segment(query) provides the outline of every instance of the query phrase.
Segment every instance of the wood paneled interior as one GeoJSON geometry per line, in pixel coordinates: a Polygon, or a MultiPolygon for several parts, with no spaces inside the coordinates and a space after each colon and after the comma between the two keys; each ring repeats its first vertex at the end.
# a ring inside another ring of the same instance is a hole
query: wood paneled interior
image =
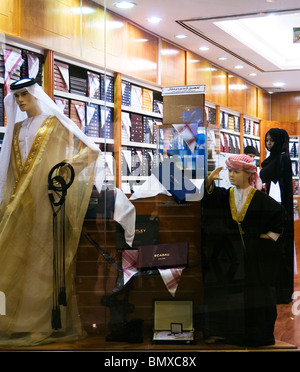
{"type": "Polygon", "coordinates": [[[49,50],[46,50],[45,53],[44,74],[44,90],[53,100],[54,96],[54,55],[53,51],[49,50]]]}
{"type": "Polygon", "coordinates": [[[7,0],[0,5],[0,16],[3,20],[0,24],[0,31],[35,45],[70,57],[79,59],[82,63],[86,62],[145,81],[164,86],[173,85],[198,84],[206,84],[206,98],[209,102],[236,110],[244,114],[267,120],[271,120],[268,104],[268,93],[257,88],[231,73],[228,79],[228,73],[200,56],[185,50],[140,28],[126,19],[102,8],[95,3],[88,0],[42,0],[7,0]],[[247,87],[246,93],[242,91],[233,92],[229,86],[232,79],[247,87]],[[80,14],[81,4],[94,10],[88,14],[80,14]]]}
{"type": "Polygon", "coordinates": [[[264,90],[260,88],[257,88],[257,117],[261,119],[262,120],[270,120],[271,110],[271,95],[264,90]]]}
{"type": "Polygon", "coordinates": [[[55,0],[47,0],[43,1],[37,0],[22,0],[20,3],[20,32],[19,36],[23,39],[59,52],[76,57],[80,57],[81,31],[81,21],[80,14],[75,13],[74,9],[80,9],[80,0],[67,0],[63,1],[55,0]]]}
{"type": "Polygon", "coordinates": [[[130,76],[134,75],[138,78],[151,81],[156,84],[158,75],[158,46],[159,38],[150,34],[129,23],[128,22],[127,29],[127,48],[126,52],[127,60],[127,70],[124,72],[132,75],[130,76]]]}
{"type": "MultiPolygon", "coordinates": [[[[2,31],[8,34],[13,35],[19,35],[20,33],[19,26],[20,28],[20,0],[9,0],[5,1],[1,1],[0,4],[0,27],[2,31]]],[[[1,36],[1,42],[4,42],[3,38],[1,36]]],[[[4,38],[4,35],[0,35],[3,36],[4,38]]]]}
{"type": "MultiPolygon", "coordinates": [[[[137,276],[131,279],[131,288],[129,294],[129,303],[134,304],[134,313],[128,314],[127,321],[134,318],[143,319],[145,332],[149,332],[152,326],[153,318],[153,299],[190,299],[194,300],[195,329],[200,332],[202,295],[201,260],[200,244],[201,238],[201,217],[200,202],[187,203],[181,204],[176,203],[172,197],[160,195],[152,198],[140,199],[133,201],[137,215],[159,215],[159,243],[169,243],[185,241],[189,243],[189,267],[184,269],[178,286],[175,298],[169,293],[160,275],[156,274],[147,276],[137,276]]],[[[110,295],[116,284],[117,270],[109,264],[91,243],[82,234],[78,250],[77,261],[76,287],[78,295],[78,303],[82,321],[85,328],[89,334],[109,332],[107,325],[110,318],[109,310],[100,304],[101,298],[105,295],[110,295]]],[[[111,220],[85,220],[84,228],[94,240],[114,258],[119,265],[121,265],[121,250],[116,251],[115,238],[116,224],[111,220]]]]}
{"type": "Polygon", "coordinates": [[[254,86],[250,84],[246,84],[246,103],[245,114],[250,116],[253,117],[258,117],[257,110],[258,102],[257,87],[254,86]]]}
{"type": "Polygon", "coordinates": [[[215,104],[227,107],[228,105],[228,83],[227,72],[224,71],[216,67],[212,67],[211,70],[211,102],[215,103],[215,104]]]}
{"type": "Polygon", "coordinates": [[[186,85],[185,69],[186,63],[185,51],[168,42],[164,40],[161,40],[160,60],[161,62],[161,86],[167,86],[186,85]]]}
{"type": "MultiPolygon", "coordinates": [[[[81,58],[87,59],[91,62],[104,67],[108,59],[110,64],[115,67],[115,62],[112,56],[112,50],[114,50],[113,56],[116,55],[116,58],[122,58],[123,53],[124,37],[124,33],[122,32],[116,33],[104,27],[106,22],[110,23],[115,21],[116,17],[108,12],[105,16],[103,8],[93,6],[94,12],[82,15],[82,39],[81,48],[82,54],[81,58]]],[[[90,1],[83,1],[83,6],[90,6],[90,1]]]]}
{"type": "Polygon", "coordinates": [[[186,85],[201,84],[206,84],[205,96],[206,100],[210,102],[211,100],[211,63],[203,58],[193,53],[188,51],[187,53],[186,66],[186,85]]]}
{"type": "Polygon", "coordinates": [[[272,103],[271,120],[279,121],[283,121],[283,122],[287,121],[292,122],[300,121],[300,92],[290,92],[288,93],[277,93],[272,95],[271,98],[272,103]]]}
{"type": "Polygon", "coordinates": [[[238,112],[245,113],[246,111],[246,86],[244,80],[240,77],[229,74],[228,77],[228,106],[232,109],[238,112]]]}

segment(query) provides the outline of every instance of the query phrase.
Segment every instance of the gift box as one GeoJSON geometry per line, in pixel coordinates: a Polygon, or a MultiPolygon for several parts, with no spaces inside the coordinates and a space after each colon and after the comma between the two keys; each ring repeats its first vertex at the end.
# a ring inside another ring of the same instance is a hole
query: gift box
{"type": "Polygon", "coordinates": [[[138,246],[138,260],[137,267],[140,269],[146,269],[165,268],[169,268],[182,267],[187,266],[188,262],[188,242],[180,242],[178,243],[173,243],[159,244],[138,246]]]}
{"type": "Polygon", "coordinates": [[[153,305],[153,331],[152,344],[195,344],[196,340],[195,340],[193,320],[193,300],[154,300],[153,305]]]}

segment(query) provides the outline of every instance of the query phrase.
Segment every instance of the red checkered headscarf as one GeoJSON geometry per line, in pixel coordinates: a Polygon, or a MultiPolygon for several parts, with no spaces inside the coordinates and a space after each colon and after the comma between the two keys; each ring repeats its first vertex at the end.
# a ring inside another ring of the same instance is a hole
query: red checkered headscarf
{"type": "Polygon", "coordinates": [[[229,156],[225,163],[228,169],[233,170],[242,170],[252,174],[249,178],[249,184],[254,187],[255,187],[260,190],[262,187],[262,182],[257,172],[257,168],[255,163],[254,163],[252,158],[247,155],[242,154],[238,155],[235,155],[229,156]]]}

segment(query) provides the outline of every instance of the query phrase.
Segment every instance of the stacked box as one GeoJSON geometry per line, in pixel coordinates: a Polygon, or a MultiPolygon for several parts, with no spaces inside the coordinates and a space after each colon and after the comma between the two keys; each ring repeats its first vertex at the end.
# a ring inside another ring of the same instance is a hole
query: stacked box
{"type": "Polygon", "coordinates": [[[130,140],[134,142],[143,142],[143,124],[142,115],[132,113],[130,116],[131,118],[131,133],[130,140]]]}
{"type": "Polygon", "coordinates": [[[80,68],[75,68],[74,66],[70,66],[70,93],[86,96],[87,94],[87,76],[86,71],[80,68]]]}
{"type": "Polygon", "coordinates": [[[65,98],[58,97],[54,97],[54,101],[59,107],[67,117],[70,117],[70,104],[69,99],[65,98]]]}
{"type": "Polygon", "coordinates": [[[125,106],[131,106],[131,83],[126,81],[122,81],[122,105],[125,106]]]}
{"type": "Polygon", "coordinates": [[[100,75],[89,71],[88,70],[87,75],[88,80],[87,83],[88,97],[96,99],[100,99],[100,86],[101,84],[100,79],[100,75]]]}
{"type": "Polygon", "coordinates": [[[64,92],[69,92],[69,65],[65,63],[54,61],[54,89],[57,90],[64,92]]]}
{"type": "Polygon", "coordinates": [[[114,79],[112,76],[106,75],[101,74],[101,79],[100,77],[101,82],[100,89],[100,99],[104,101],[106,101],[112,103],[114,102],[114,79]]]}
{"type": "Polygon", "coordinates": [[[81,118],[79,115],[78,111],[78,107],[83,107],[85,112],[85,103],[80,101],[72,100],[71,99],[70,106],[70,118],[77,124],[79,128],[83,131],[85,130],[85,118],[81,118]]]}
{"type": "Polygon", "coordinates": [[[99,106],[96,104],[91,103],[86,105],[86,109],[87,123],[85,130],[86,135],[93,137],[100,137],[100,113],[99,106]],[[92,117],[89,119],[90,114],[92,117]]]}
{"type": "Polygon", "coordinates": [[[100,124],[101,122],[100,131],[100,136],[101,138],[112,139],[114,138],[114,130],[113,113],[113,109],[110,107],[100,106],[100,124]]]}
{"type": "Polygon", "coordinates": [[[24,62],[23,63],[21,67],[21,78],[23,78],[34,77],[38,83],[39,85],[43,86],[43,72],[44,56],[30,51],[24,50],[22,50],[22,57],[24,62]],[[29,59],[32,57],[37,58],[38,62],[38,70],[36,76],[30,76],[29,65],[29,59]]]}

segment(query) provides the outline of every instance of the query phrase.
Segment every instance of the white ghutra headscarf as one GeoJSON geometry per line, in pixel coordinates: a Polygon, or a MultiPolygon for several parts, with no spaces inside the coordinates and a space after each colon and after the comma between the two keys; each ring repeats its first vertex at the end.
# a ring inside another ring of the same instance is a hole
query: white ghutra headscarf
{"type": "MultiPolygon", "coordinates": [[[[14,127],[17,122],[24,121],[27,117],[27,113],[21,111],[15,99],[14,93],[25,89],[36,98],[41,109],[44,114],[53,115],[57,117],[61,124],[65,127],[75,136],[93,151],[100,153],[99,147],[81,131],[77,125],[69,118],[63,114],[55,103],[44,91],[38,83],[36,83],[35,79],[30,78],[19,80],[11,85],[11,90],[4,99],[4,103],[7,122],[4,138],[0,154],[0,203],[1,205],[6,180],[8,167],[10,158],[14,127]]],[[[98,156],[99,161],[98,162],[96,172],[95,184],[98,190],[100,190],[104,179],[104,173],[103,168],[99,166],[100,162],[100,156],[98,156]]]]}

